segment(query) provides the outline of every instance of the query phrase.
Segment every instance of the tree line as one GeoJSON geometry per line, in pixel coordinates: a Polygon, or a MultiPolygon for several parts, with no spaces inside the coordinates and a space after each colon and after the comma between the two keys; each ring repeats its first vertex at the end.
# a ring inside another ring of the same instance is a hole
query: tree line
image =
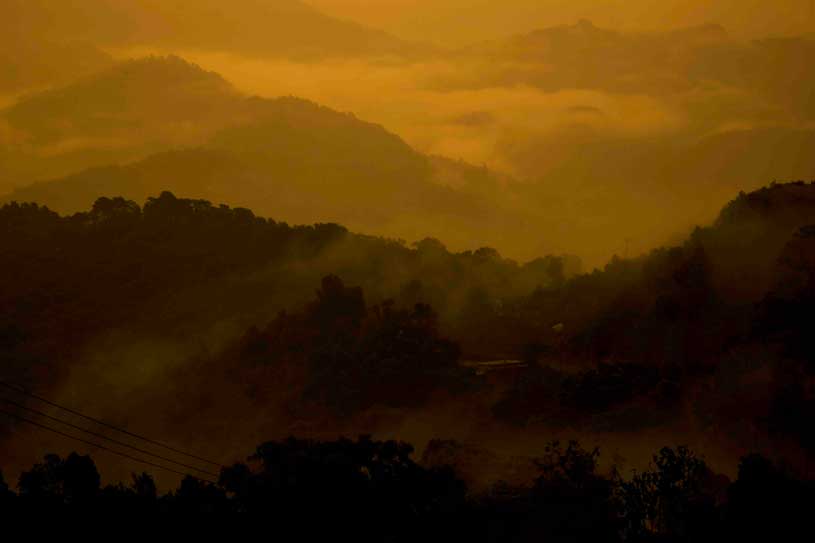
{"type": "Polygon", "coordinates": [[[623,476],[615,467],[604,473],[598,467],[600,449],[588,450],[575,441],[549,443],[537,458],[538,476],[526,486],[512,486],[499,482],[484,493],[471,493],[450,466],[424,466],[412,460],[413,446],[400,441],[377,441],[366,435],[353,440],[318,441],[292,438],[260,444],[246,461],[222,468],[217,482],[186,476],[174,490],[160,494],[150,473],[133,473],[131,482],[104,485],[92,457],[73,453],[64,458],[52,453],[20,475],[15,492],[0,475],[0,509],[3,513],[108,512],[142,517],[147,514],[234,513],[269,515],[283,523],[295,519],[348,518],[356,536],[371,541],[446,540],[453,537],[476,541],[620,541],[700,541],[751,538],[767,540],[810,532],[808,514],[815,503],[813,483],[755,453],[742,458],[734,482],[711,471],[703,459],[684,446],[662,448],[655,454],[648,469],[623,476]]]}

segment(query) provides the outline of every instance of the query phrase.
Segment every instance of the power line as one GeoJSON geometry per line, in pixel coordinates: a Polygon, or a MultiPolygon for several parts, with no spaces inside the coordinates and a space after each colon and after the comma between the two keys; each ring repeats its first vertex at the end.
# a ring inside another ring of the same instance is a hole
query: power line
{"type": "Polygon", "coordinates": [[[194,476],[190,474],[146,460],[112,449],[101,444],[95,443],[69,434],[13,413],[0,409],[0,413],[22,422],[24,422],[40,428],[99,449],[115,454],[122,457],[183,476],[187,476],[207,482],[213,483],[217,482],[212,480],[194,476]]]}
{"type": "Polygon", "coordinates": [[[132,449],[140,453],[196,471],[218,478],[218,474],[159,455],[132,445],[109,437],[103,434],[92,431],[58,418],[16,402],[4,398],[0,398],[1,401],[26,411],[30,412],[93,436],[99,438],[109,441],[118,445],[132,449]]]}
{"type": "Polygon", "coordinates": [[[61,405],[46,399],[28,391],[23,388],[4,381],[0,380],[0,385],[6,388],[25,395],[42,402],[105,427],[135,438],[140,439],[153,445],[158,446],[179,454],[219,467],[224,467],[221,463],[210,460],[194,454],[189,453],[160,442],[115,426],[67,407],[61,405]]]}

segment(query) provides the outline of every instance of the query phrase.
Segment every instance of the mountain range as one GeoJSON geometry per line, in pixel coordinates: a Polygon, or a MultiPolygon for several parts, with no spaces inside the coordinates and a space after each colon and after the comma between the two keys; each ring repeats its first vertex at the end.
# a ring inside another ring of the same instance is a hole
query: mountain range
{"type": "Polygon", "coordinates": [[[498,191],[500,178],[482,169],[417,152],[398,137],[379,126],[293,96],[270,99],[242,95],[221,77],[175,57],[155,57],[127,62],[63,88],[32,95],[2,112],[0,117],[19,140],[5,146],[1,173],[7,184],[25,185],[8,194],[5,200],[35,201],[61,212],[74,212],[87,207],[100,196],[121,195],[140,202],[160,190],[171,190],[183,196],[208,199],[248,207],[295,223],[317,219],[339,222],[357,230],[417,240],[439,231],[451,232],[448,242],[457,246],[483,242],[498,243],[522,221],[488,197],[498,191]]]}

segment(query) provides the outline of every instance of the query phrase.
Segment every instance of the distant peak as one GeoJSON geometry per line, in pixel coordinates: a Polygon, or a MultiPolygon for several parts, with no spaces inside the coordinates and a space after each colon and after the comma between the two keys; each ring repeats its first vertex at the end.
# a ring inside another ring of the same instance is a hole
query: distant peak
{"type": "Polygon", "coordinates": [[[717,23],[708,23],[700,25],[687,27],[678,29],[671,33],[675,35],[682,35],[699,37],[711,39],[724,39],[730,37],[725,27],[717,23]]]}

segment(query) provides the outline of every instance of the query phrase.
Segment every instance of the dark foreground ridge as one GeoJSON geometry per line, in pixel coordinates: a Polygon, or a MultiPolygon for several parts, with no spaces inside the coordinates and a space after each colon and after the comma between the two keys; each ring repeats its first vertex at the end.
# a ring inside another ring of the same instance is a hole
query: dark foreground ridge
{"type": "Polygon", "coordinates": [[[296,439],[261,444],[246,462],[223,468],[216,483],[187,475],[176,489],[160,496],[150,473],[132,474],[132,482],[103,485],[92,457],[72,453],[65,458],[50,454],[20,476],[15,493],[0,476],[0,508],[4,513],[117,512],[138,516],[150,513],[237,513],[270,515],[282,520],[305,517],[317,519],[332,515],[367,519],[354,528],[359,539],[379,541],[441,540],[452,537],[474,541],[678,541],[741,540],[747,536],[772,539],[804,529],[815,500],[813,481],[803,481],[758,454],[742,457],[735,482],[714,473],[687,447],[663,448],[655,454],[649,470],[623,475],[615,468],[601,474],[598,468],[599,449],[587,450],[574,440],[565,445],[555,441],[546,446],[536,461],[539,476],[529,485],[516,487],[500,482],[484,493],[471,493],[450,466],[422,466],[411,458],[413,447],[405,442],[373,440],[363,435],[355,441],[343,438],[326,442],[296,439]]]}

